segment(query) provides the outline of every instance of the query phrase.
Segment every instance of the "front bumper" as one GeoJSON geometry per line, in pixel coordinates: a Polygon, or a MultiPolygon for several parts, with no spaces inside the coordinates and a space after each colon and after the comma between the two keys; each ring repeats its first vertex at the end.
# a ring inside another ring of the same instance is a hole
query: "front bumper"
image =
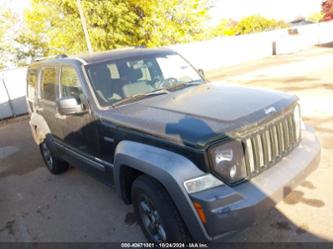
{"type": "Polygon", "coordinates": [[[311,172],[319,166],[321,146],[312,128],[306,126],[302,133],[302,141],[291,153],[275,165],[249,181],[234,187],[224,185],[211,189],[190,195],[193,201],[199,202],[202,206],[206,215],[207,222],[204,227],[207,240],[215,240],[231,232],[237,231],[249,226],[289,193],[299,183],[311,172]]]}

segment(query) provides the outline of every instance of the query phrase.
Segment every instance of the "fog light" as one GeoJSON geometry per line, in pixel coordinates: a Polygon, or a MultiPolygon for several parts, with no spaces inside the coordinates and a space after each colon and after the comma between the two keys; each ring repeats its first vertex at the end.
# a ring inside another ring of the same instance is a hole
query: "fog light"
{"type": "Polygon", "coordinates": [[[222,182],[210,174],[207,174],[202,176],[191,179],[188,180],[184,182],[184,186],[187,192],[190,194],[202,191],[208,189],[213,188],[224,184],[222,182]]]}
{"type": "Polygon", "coordinates": [[[230,174],[230,178],[234,178],[235,177],[237,173],[237,169],[236,165],[233,165],[230,169],[229,176],[230,174]]]}

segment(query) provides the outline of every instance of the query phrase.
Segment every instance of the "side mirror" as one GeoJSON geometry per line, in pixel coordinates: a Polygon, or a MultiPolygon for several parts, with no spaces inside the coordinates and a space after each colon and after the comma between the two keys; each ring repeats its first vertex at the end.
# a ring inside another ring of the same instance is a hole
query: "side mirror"
{"type": "Polygon", "coordinates": [[[65,115],[82,114],[86,112],[82,106],[82,105],[78,103],[77,99],[74,97],[63,97],[58,100],[57,103],[58,110],[60,114],[65,115]]]}
{"type": "Polygon", "coordinates": [[[198,72],[201,77],[205,79],[205,73],[203,69],[197,69],[198,72]]]}

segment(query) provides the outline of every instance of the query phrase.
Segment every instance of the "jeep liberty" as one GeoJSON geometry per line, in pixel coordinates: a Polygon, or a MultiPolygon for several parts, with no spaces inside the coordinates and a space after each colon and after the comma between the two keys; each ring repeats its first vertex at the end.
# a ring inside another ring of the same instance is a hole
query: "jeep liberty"
{"type": "Polygon", "coordinates": [[[39,145],[42,156],[49,171],[54,174],[65,172],[70,164],[81,169],[113,187],[126,204],[133,204],[139,223],[148,241],[156,242],[179,241],[214,241],[250,225],[290,192],[293,188],[318,166],[320,159],[320,144],[312,128],[302,122],[300,108],[297,97],[289,94],[216,82],[207,82],[202,71],[196,69],[180,55],[169,49],[132,48],[76,57],[59,56],[34,62],[28,67],[27,82],[27,98],[30,114],[30,124],[35,142],[39,145]]]}

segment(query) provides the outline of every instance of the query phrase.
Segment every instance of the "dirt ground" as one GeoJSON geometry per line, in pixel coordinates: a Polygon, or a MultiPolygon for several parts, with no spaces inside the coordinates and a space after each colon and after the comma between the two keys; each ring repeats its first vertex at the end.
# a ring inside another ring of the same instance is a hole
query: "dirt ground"
{"type": "MultiPolygon", "coordinates": [[[[124,205],[112,190],[89,176],[75,169],[71,169],[63,175],[57,176],[51,175],[44,166],[38,150],[32,139],[27,120],[24,116],[14,120],[0,121],[0,241],[39,241],[76,242],[145,241],[144,237],[133,214],[132,207],[124,205]]],[[[322,144],[322,158],[319,168],[313,173],[285,199],[254,225],[230,238],[226,241],[253,241],[258,242],[267,241],[271,242],[290,241],[333,241],[333,111],[333,48],[313,48],[313,49],[290,55],[281,55],[212,72],[207,76],[213,80],[222,80],[234,84],[241,84],[252,87],[262,87],[296,94],[300,97],[303,119],[315,128],[322,144]]]]}

